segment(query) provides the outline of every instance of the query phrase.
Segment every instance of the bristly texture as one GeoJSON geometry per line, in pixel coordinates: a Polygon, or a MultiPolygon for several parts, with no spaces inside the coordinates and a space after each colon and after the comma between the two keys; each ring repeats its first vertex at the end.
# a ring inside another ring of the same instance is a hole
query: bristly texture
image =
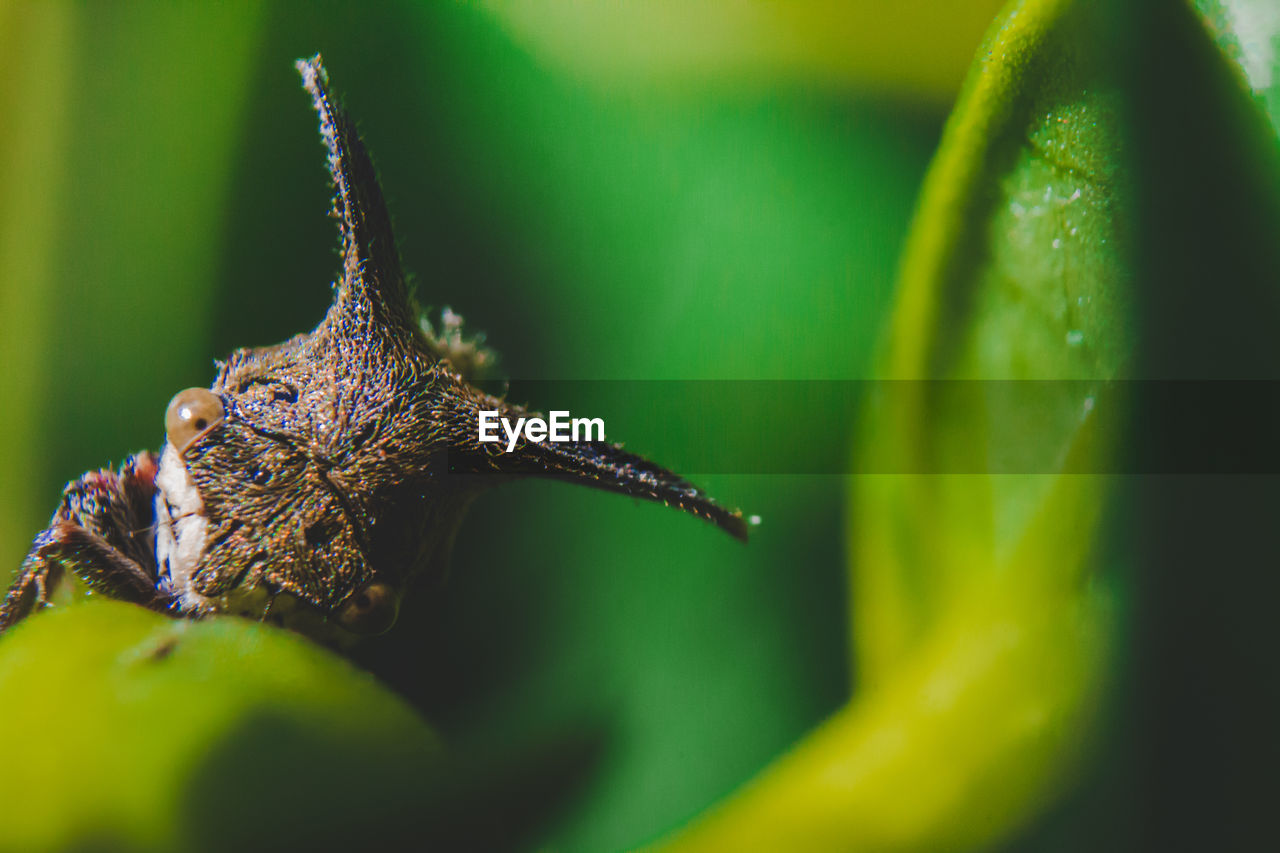
{"type": "Polygon", "coordinates": [[[419,323],[427,346],[436,356],[447,360],[455,371],[467,381],[474,381],[490,378],[490,374],[498,360],[497,354],[485,344],[485,334],[476,332],[468,336],[463,330],[464,318],[446,306],[441,310],[439,326],[434,325],[424,312],[419,323]]]}
{"type": "MultiPolygon", "coordinates": [[[[462,474],[524,475],[557,478],[666,503],[716,523],[739,539],[747,536],[740,514],[726,511],[675,474],[608,443],[520,443],[512,454],[478,442],[478,415],[482,409],[500,409],[516,417],[524,412],[466,385],[455,368],[473,369],[475,364],[450,364],[438,341],[425,336],[405,283],[387,210],[369,158],[350,121],[334,100],[320,57],[297,63],[317,110],[335,189],[333,213],[341,224],[344,264],[329,314],[313,333],[267,349],[236,352],[223,366],[214,389],[226,403],[227,417],[183,454],[211,524],[194,590],[211,600],[245,584],[287,592],[330,613],[358,590],[378,580],[400,593],[415,574],[441,575],[463,510],[477,493],[502,479],[462,474]]],[[[459,330],[446,328],[444,343],[465,354],[459,330]]]]}
{"type": "Polygon", "coordinates": [[[121,596],[182,616],[233,611],[258,618],[272,617],[312,635],[375,633],[390,626],[409,581],[442,577],[463,512],[478,493],[511,477],[532,476],[559,479],[664,503],[712,522],[745,541],[745,522],[673,473],[607,442],[535,443],[521,438],[512,452],[478,441],[479,412],[494,409],[513,419],[529,413],[475,389],[463,379],[491,363],[492,354],[461,334],[460,318],[446,310],[439,333],[424,325],[408,291],[385,204],[373,167],[351,121],[336,103],[319,56],[296,63],[317,110],[335,192],[332,214],[339,222],[344,260],[328,314],[314,331],[272,347],[238,350],[222,363],[211,391],[193,389],[211,415],[190,437],[170,439],[135,495],[129,511],[141,512],[154,497],[155,559],[141,560],[137,554],[96,556],[63,528],[84,526],[111,541],[100,520],[64,508],[31,554],[0,615],[0,629],[49,599],[47,589],[67,570],[110,594],[111,578],[121,579],[121,596]]]}

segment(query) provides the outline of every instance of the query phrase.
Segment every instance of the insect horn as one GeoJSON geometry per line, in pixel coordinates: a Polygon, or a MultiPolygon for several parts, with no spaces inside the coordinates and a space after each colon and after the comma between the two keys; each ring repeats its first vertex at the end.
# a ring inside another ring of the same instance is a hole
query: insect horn
{"type": "MultiPolygon", "coordinates": [[[[338,341],[341,357],[350,358],[350,343],[367,355],[370,344],[394,361],[406,340],[416,336],[416,310],[406,287],[385,203],[370,159],[351,121],[333,97],[320,54],[296,63],[319,116],[335,193],[333,215],[341,221],[344,266],[333,304],[321,328],[328,339],[338,341]]],[[[493,445],[481,445],[476,434],[480,409],[493,408],[518,417],[526,414],[463,384],[444,383],[433,388],[432,405],[421,408],[429,423],[423,431],[433,433],[447,443],[450,471],[558,479],[663,503],[708,520],[745,542],[748,531],[740,513],[728,511],[675,473],[606,442],[521,443],[509,453],[492,453],[493,445]]]]}
{"type": "Polygon", "coordinates": [[[383,330],[402,334],[416,326],[415,312],[402,271],[389,216],[370,157],[359,138],[353,122],[335,100],[320,53],[295,63],[319,116],[322,137],[328,153],[328,165],[335,191],[331,215],[339,220],[343,247],[343,270],[326,323],[343,325],[345,334],[383,330]]]}
{"type": "MultiPolygon", "coordinates": [[[[497,444],[480,445],[468,440],[451,453],[449,468],[453,473],[478,472],[559,480],[662,503],[711,522],[741,541],[748,541],[747,525],[740,512],[727,510],[679,475],[640,456],[627,452],[618,445],[604,441],[538,442],[521,439],[511,452],[501,452],[497,444]]],[[[502,415],[513,421],[531,413],[502,406],[502,415]]]]}

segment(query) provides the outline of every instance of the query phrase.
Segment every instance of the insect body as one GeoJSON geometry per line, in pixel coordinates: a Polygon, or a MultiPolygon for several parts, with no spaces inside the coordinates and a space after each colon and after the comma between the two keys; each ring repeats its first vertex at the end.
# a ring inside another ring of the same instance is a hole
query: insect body
{"type": "Polygon", "coordinates": [[[606,442],[539,443],[521,439],[512,450],[478,441],[479,412],[497,410],[514,418],[529,414],[468,384],[462,372],[477,353],[456,334],[438,337],[425,328],[404,280],[385,204],[371,163],[350,121],[334,100],[319,56],[297,63],[318,114],[335,192],[333,214],[340,222],[344,264],[328,314],[314,331],[269,348],[238,350],[222,363],[211,389],[191,388],[173,398],[166,415],[167,442],[158,456],[147,451],[132,457],[118,470],[99,470],[69,484],[49,527],[38,536],[0,610],[0,631],[53,600],[70,575],[93,592],[190,619],[225,612],[272,620],[333,643],[390,628],[407,585],[420,575],[441,575],[462,516],[472,499],[499,480],[523,476],[557,478],[666,503],[711,521],[743,540],[746,528],[740,514],[725,510],[677,475],[606,442]]]}

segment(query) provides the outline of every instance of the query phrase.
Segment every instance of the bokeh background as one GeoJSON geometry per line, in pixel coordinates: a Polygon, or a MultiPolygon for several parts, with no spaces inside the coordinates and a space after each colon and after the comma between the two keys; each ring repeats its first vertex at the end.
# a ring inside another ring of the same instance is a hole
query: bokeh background
{"type": "MultiPolygon", "coordinates": [[[[68,479],[163,442],[163,409],[176,390],[212,381],[212,360],[239,346],[270,344],[312,327],[325,312],[338,262],[322,149],[292,62],[320,50],[375,159],[421,303],[457,310],[502,355],[501,372],[516,379],[864,379],[876,376],[902,250],[917,195],[951,105],[999,2],[579,3],[574,2],[196,4],[0,3],[0,498],[0,562],[16,567],[68,479]]],[[[838,709],[858,684],[850,651],[846,477],[714,473],[695,478],[718,498],[762,519],[748,547],[671,510],[556,484],[520,483],[479,501],[460,532],[450,584],[407,602],[397,629],[359,652],[361,662],[412,703],[447,740],[514,778],[529,777],[525,813],[510,813],[510,842],[571,850],[623,849],[670,831],[724,797],[838,709]]],[[[687,459],[691,433],[755,451],[763,434],[804,471],[846,456],[854,432],[843,403],[825,411],[774,411],[747,424],[733,411],[699,412],[683,424],[646,418],[643,408],[610,418],[611,436],[656,459],[687,459]]],[[[1129,789],[1129,768],[1069,787],[1004,840],[1024,849],[1075,849],[1083,825],[1132,827],[1141,807],[1118,812],[1102,800],[1129,789]]],[[[1245,53],[1264,69],[1276,22],[1264,3],[1241,3],[1265,38],[1245,53]]],[[[1275,97],[1254,70],[1259,98],[1275,97]]]]}

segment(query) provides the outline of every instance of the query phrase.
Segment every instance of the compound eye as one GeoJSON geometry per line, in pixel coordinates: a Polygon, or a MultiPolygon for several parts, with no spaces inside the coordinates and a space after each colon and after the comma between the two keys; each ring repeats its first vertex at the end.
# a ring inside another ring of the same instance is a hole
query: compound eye
{"type": "Polygon", "coordinates": [[[356,634],[367,635],[381,634],[388,630],[396,620],[399,602],[394,590],[388,583],[373,582],[355,593],[339,611],[336,616],[338,622],[346,629],[356,634]]]}
{"type": "Polygon", "coordinates": [[[166,412],[166,429],[168,440],[179,453],[183,452],[195,439],[221,421],[224,415],[223,404],[217,395],[205,388],[190,388],[178,393],[170,402],[166,412]]]}

